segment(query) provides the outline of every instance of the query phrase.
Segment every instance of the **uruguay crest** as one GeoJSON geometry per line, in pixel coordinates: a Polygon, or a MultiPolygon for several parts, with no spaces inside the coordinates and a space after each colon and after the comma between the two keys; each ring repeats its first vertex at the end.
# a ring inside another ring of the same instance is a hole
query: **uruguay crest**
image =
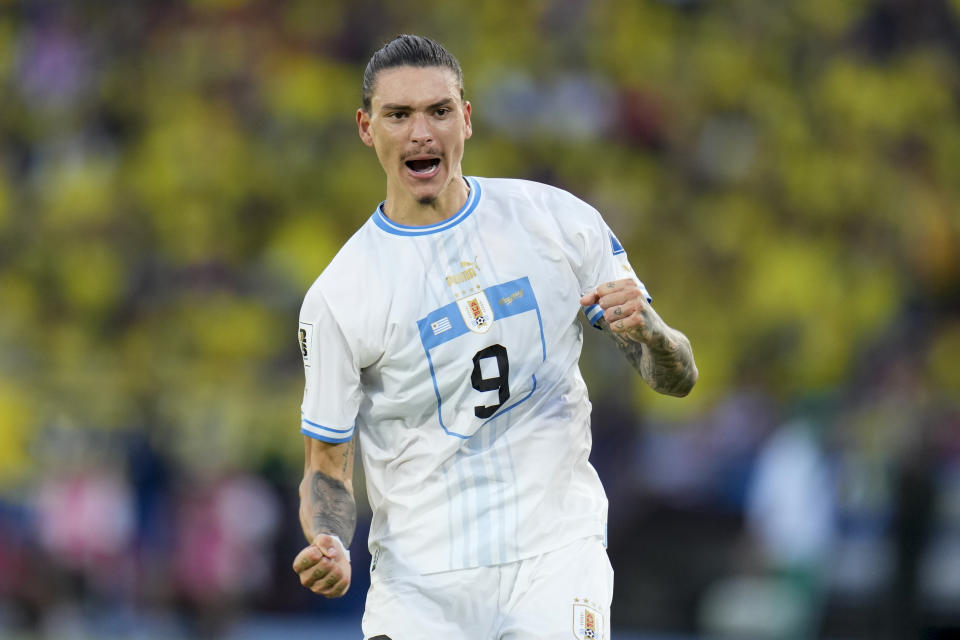
{"type": "Polygon", "coordinates": [[[593,604],[585,601],[577,601],[573,606],[573,629],[574,635],[577,640],[602,640],[603,627],[602,620],[602,616],[598,609],[593,606],[593,604]]]}
{"type": "Polygon", "coordinates": [[[492,325],[494,320],[493,311],[491,306],[484,292],[481,291],[457,300],[457,304],[466,325],[470,331],[477,333],[486,333],[492,325]]]}

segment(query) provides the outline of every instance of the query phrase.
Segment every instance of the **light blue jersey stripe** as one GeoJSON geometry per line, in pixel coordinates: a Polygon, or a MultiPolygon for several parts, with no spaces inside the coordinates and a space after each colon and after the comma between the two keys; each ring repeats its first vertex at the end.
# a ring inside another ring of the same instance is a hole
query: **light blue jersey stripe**
{"type": "Polygon", "coordinates": [[[345,429],[341,429],[325,426],[305,418],[301,411],[301,433],[310,437],[321,440],[326,442],[335,443],[347,442],[351,439],[355,430],[355,425],[345,429]]]}
{"type": "Polygon", "coordinates": [[[316,430],[306,425],[301,425],[301,433],[312,438],[331,443],[342,443],[350,441],[352,437],[352,432],[345,436],[333,436],[316,430]]]}
{"type": "Polygon", "coordinates": [[[599,305],[595,304],[587,307],[583,307],[583,311],[588,321],[592,325],[596,325],[602,317],[603,313],[603,309],[599,305]]]}

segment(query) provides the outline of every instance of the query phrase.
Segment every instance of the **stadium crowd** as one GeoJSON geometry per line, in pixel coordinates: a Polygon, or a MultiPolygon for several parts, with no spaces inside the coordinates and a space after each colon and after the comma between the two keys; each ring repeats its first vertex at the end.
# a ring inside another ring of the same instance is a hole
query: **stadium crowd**
{"type": "MultiPolygon", "coordinates": [[[[618,568],[614,628],[787,637],[829,636],[906,638],[960,626],[960,68],[960,2],[953,0],[668,1],[556,0],[462,4],[424,0],[413,13],[405,3],[291,0],[83,1],[19,0],[0,4],[0,633],[116,637],[148,619],[192,637],[215,637],[246,614],[357,614],[363,599],[362,574],[344,601],[321,601],[300,588],[288,565],[300,544],[295,501],[303,455],[297,424],[303,379],[296,341],[296,316],[305,289],[382,198],[380,168],[354,129],[362,66],[372,50],[397,32],[427,33],[448,45],[463,63],[476,131],[463,160],[468,174],[533,178],[565,188],[600,207],[662,311],[694,344],[701,376],[695,393],[681,401],[652,393],[589,331],[581,363],[594,401],[594,462],[612,498],[610,552],[618,568]],[[623,403],[622,379],[636,380],[635,403],[623,403]]],[[[354,566],[364,567],[364,548],[357,544],[354,566]]]]}

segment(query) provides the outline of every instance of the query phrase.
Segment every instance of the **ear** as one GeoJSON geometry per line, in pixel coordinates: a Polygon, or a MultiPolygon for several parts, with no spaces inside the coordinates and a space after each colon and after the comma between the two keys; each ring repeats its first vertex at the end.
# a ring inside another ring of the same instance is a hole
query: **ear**
{"type": "Polygon", "coordinates": [[[472,130],[471,117],[472,107],[470,101],[464,101],[463,105],[463,109],[465,125],[465,139],[469,139],[472,135],[472,130]]]}
{"type": "Polygon", "coordinates": [[[363,108],[359,108],[356,113],[356,119],[358,127],[358,132],[361,139],[365,145],[372,147],[373,145],[373,138],[371,128],[371,121],[370,116],[363,108]]]}

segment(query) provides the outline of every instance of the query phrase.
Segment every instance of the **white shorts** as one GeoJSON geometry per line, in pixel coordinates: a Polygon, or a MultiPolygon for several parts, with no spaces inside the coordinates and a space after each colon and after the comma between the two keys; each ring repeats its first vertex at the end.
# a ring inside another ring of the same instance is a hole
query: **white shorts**
{"type": "Polygon", "coordinates": [[[583,539],[542,555],[507,564],[422,575],[379,579],[373,574],[362,623],[365,640],[414,640],[444,638],[471,640],[602,640],[610,637],[610,608],[613,586],[613,571],[600,537],[583,539]]]}

